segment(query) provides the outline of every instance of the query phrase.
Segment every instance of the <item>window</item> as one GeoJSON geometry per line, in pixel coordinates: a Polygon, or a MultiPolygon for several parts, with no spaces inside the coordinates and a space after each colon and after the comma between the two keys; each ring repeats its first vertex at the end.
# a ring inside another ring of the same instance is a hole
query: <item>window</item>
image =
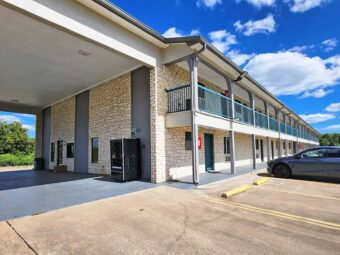
{"type": "Polygon", "coordinates": [[[98,137],[96,137],[91,139],[91,162],[94,163],[98,163],[98,137]]]}
{"type": "Polygon", "coordinates": [[[256,139],[256,150],[259,150],[259,140],[256,139]]]}
{"type": "Polygon", "coordinates": [[[291,143],[289,143],[289,151],[291,148],[291,143]]]}
{"type": "Polygon", "coordinates": [[[190,132],[185,132],[185,150],[192,150],[192,133],[190,132]]]}
{"type": "Polygon", "coordinates": [[[51,156],[50,154],[50,161],[53,162],[54,162],[55,158],[55,144],[53,143],[51,143],[51,147],[50,152],[51,156]]]}
{"type": "Polygon", "coordinates": [[[317,149],[315,150],[311,150],[304,153],[302,155],[303,158],[321,158],[326,157],[327,153],[327,150],[325,149],[317,149]]]}
{"type": "Polygon", "coordinates": [[[283,142],[283,147],[284,151],[286,148],[286,144],[287,143],[283,142]]]}
{"type": "Polygon", "coordinates": [[[224,154],[230,154],[230,137],[224,137],[224,154]]]}
{"type": "Polygon", "coordinates": [[[331,158],[340,158],[340,149],[329,149],[328,152],[328,157],[331,158]]]}
{"type": "Polygon", "coordinates": [[[67,158],[74,158],[74,143],[67,143],[67,158]]]}

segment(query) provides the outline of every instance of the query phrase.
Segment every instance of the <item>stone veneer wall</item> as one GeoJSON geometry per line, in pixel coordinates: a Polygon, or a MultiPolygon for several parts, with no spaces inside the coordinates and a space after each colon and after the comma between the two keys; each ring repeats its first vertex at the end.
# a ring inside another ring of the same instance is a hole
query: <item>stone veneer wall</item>
{"type": "Polygon", "coordinates": [[[67,151],[66,150],[66,143],[74,143],[75,131],[75,97],[71,97],[55,104],[51,108],[51,126],[50,143],[55,143],[55,158],[54,162],[50,162],[50,168],[54,169],[53,168],[57,163],[57,141],[62,139],[63,143],[63,164],[67,165],[68,171],[74,171],[74,158],[67,158],[66,155],[67,151]]]}
{"type": "Polygon", "coordinates": [[[91,89],[89,95],[89,149],[89,173],[107,174],[111,174],[110,147],[110,140],[131,137],[131,74],[129,73],[107,82],[106,82],[91,89]],[[99,148],[99,152],[98,163],[91,163],[91,138],[93,138],[98,136],[99,148]]]}
{"type": "Polygon", "coordinates": [[[42,136],[43,122],[42,113],[40,113],[36,115],[36,129],[35,146],[35,157],[42,157],[42,136]]]}
{"type": "MultiPolygon", "coordinates": [[[[164,66],[151,69],[150,76],[150,94],[151,116],[151,162],[152,182],[162,182],[166,180],[170,177],[170,166],[167,162],[169,158],[168,148],[171,136],[167,134],[171,130],[166,128],[165,122],[167,111],[167,96],[166,89],[188,84],[190,83],[190,76],[188,72],[176,65],[164,66]]],[[[216,91],[223,92],[222,89],[200,78],[199,77],[199,82],[203,84],[208,88],[213,89],[216,91]]]]}
{"type": "MultiPolygon", "coordinates": [[[[169,128],[167,131],[167,135],[166,139],[167,143],[166,148],[166,168],[167,170],[166,175],[167,179],[175,179],[192,174],[192,150],[185,150],[185,132],[191,132],[191,127],[182,127],[180,128],[169,128]]],[[[204,137],[204,133],[213,134],[214,140],[213,151],[214,149],[214,162],[215,170],[226,170],[230,168],[230,163],[226,162],[226,154],[224,154],[224,138],[228,132],[225,132],[214,130],[199,128],[199,134],[202,138],[202,148],[199,152],[199,156],[200,166],[199,165],[200,172],[205,172],[205,156],[204,137]]]]}

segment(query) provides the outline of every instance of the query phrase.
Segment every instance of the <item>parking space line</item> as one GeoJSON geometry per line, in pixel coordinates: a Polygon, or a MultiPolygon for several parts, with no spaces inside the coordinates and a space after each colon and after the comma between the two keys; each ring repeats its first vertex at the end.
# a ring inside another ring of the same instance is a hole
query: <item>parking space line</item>
{"type": "Polygon", "coordinates": [[[306,194],[297,192],[288,191],[275,189],[260,187],[256,187],[255,189],[267,190],[268,191],[280,192],[289,194],[293,194],[298,195],[312,197],[316,198],[320,198],[327,199],[336,200],[340,201],[340,198],[331,197],[319,195],[306,194]]]}
{"type": "Polygon", "coordinates": [[[239,208],[245,210],[252,211],[285,219],[302,222],[322,227],[326,228],[340,231],[340,224],[338,224],[330,222],[318,220],[306,217],[291,214],[273,210],[257,207],[252,206],[240,203],[229,201],[223,201],[215,199],[209,201],[211,201],[211,202],[222,205],[227,205],[227,206],[239,208]]]}

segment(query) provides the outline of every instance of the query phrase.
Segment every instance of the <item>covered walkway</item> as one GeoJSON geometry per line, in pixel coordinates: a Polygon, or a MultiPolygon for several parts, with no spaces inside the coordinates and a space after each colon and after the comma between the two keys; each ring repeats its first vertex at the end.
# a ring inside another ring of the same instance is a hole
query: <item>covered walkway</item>
{"type": "MultiPolygon", "coordinates": [[[[215,172],[210,173],[208,172],[200,173],[199,177],[200,181],[199,186],[207,185],[212,183],[230,178],[244,174],[259,170],[265,170],[267,166],[266,163],[257,163],[257,169],[255,170],[250,166],[240,166],[236,167],[236,169],[235,174],[231,174],[230,170],[217,171],[215,172]]],[[[180,188],[192,188],[196,187],[192,184],[192,176],[190,175],[171,181],[173,182],[169,182],[171,186],[174,186],[180,188]]]]}
{"type": "Polygon", "coordinates": [[[0,172],[0,221],[29,215],[33,215],[84,203],[116,196],[133,192],[139,191],[156,187],[157,185],[150,183],[139,181],[135,181],[123,183],[112,182],[111,177],[89,174],[82,174],[69,172],[56,174],[50,171],[21,170],[17,171],[0,172]]]}

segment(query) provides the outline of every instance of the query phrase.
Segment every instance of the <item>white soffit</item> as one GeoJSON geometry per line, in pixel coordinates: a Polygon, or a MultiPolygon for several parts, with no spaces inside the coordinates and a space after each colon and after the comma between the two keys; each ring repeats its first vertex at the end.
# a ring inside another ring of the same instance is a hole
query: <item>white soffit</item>
{"type": "Polygon", "coordinates": [[[0,102],[10,102],[14,99],[20,104],[38,107],[43,107],[64,98],[84,90],[103,81],[111,78],[139,67],[141,63],[108,50],[104,48],[50,26],[6,7],[0,5],[0,46],[1,50],[0,67],[0,102]]]}

